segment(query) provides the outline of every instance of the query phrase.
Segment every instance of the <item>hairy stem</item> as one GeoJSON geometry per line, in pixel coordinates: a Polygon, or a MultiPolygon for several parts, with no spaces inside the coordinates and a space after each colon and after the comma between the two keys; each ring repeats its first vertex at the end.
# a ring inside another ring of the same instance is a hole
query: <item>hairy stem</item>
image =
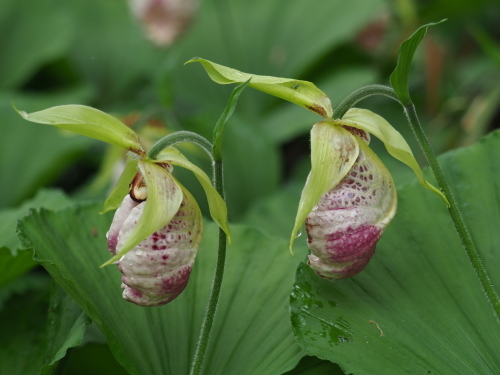
{"type": "Polygon", "coordinates": [[[207,139],[196,133],[191,132],[187,131],[177,131],[166,136],[161,139],[149,150],[148,155],[149,158],[154,160],[165,148],[184,142],[189,142],[194,143],[201,147],[213,160],[212,153],[212,145],[207,139]]]}
{"type": "Polygon", "coordinates": [[[343,117],[348,110],[361,100],[373,95],[383,95],[395,100],[403,106],[407,118],[417,140],[435,176],[440,188],[448,200],[449,204],[449,212],[469,259],[475,271],[487,299],[491,306],[498,321],[500,322],[500,299],[492,284],[484,265],[468,231],[460,211],[435,155],[430,146],[423,130],[421,126],[414,106],[411,101],[406,107],[401,103],[393,89],[387,86],[377,85],[370,85],[357,90],[348,96],[335,110],[333,114],[333,119],[339,119],[343,117]]]}
{"type": "Polygon", "coordinates": [[[349,109],[353,107],[356,103],[370,96],[377,95],[383,95],[388,97],[398,102],[400,102],[392,88],[382,85],[369,85],[361,88],[357,90],[352,93],[341,102],[336,108],[333,113],[332,118],[335,119],[341,119],[349,109]]]}
{"type": "MultiPolygon", "coordinates": [[[[215,274],[212,287],[211,294],[205,317],[202,326],[199,339],[190,373],[192,375],[198,375],[202,367],[215,315],[219,298],[225,265],[227,238],[225,232],[221,229],[219,229],[219,240],[218,255],[215,274]]],[[[214,186],[224,200],[223,175],[223,167],[222,160],[217,160],[214,164],[214,186]]]]}

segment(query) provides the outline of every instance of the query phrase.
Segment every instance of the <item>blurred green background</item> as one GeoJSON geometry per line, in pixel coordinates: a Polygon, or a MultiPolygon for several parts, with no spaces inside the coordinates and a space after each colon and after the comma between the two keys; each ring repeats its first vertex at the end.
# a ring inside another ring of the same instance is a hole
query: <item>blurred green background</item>
{"type": "MultiPolygon", "coordinates": [[[[6,264],[20,257],[14,231],[15,221],[32,206],[50,206],[45,198],[36,203],[26,203],[42,188],[59,188],[73,199],[103,199],[112,185],[124,154],[100,142],[24,121],[12,109],[12,102],[20,109],[30,112],[61,104],[85,104],[113,114],[138,131],[149,144],[168,132],[190,129],[209,138],[233,87],[215,85],[199,65],[182,65],[192,57],[199,56],[245,72],[312,81],[329,96],[334,107],[349,93],[366,84],[386,84],[395,64],[399,45],[420,25],[447,18],[447,22],[430,29],[415,57],[410,83],[411,93],[432,146],[437,153],[471,144],[500,125],[500,2],[496,0],[352,0],[348,2],[340,0],[203,0],[183,23],[178,36],[169,45],[159,45],[146,36],[152,18],[134,16],[126,0],[1,0],[0,10],[0,233],[5,233],[0,255],[6,264]]],[[[309,168],[308,131],[320,117],[291,104],[247,88],[241,96],[236,112],[228,123],[223,150],[230,221],[251,223],[266,230],[266,218],[276,197],[298,197],[309,168]]],[[[121,374],[100,331],[89,329],[83,344],[69,351],[58,371],[64,374],[121,374]]],[[[38,295],[36,303],[46,303],[49,277],[38,267],[18,278],[34,265],[24,262],[15,275],[0,283],[0,313],[21,296],[38,295]]],[[[406,136],[419,161],[423,161],[400,108],[385,98],[369,98],[360,105],[382,115],[406,136]]],[[[401,185],[414,178],[407,167],[387,155],[381,144],[374,138],[372,145],[393,174],[396,184],[401,185]]],[[[178,177],[196,197],[206,213],[206,204],[201,188],[193,176],[179,169],[178,177]]],[[[209,161],[194,147],[184,146],[182,151],[209,173],[209,161]]],[[[290,207],[279,233],[286,237],[292,227],[296,207],[290,207]]],[[[155,22],[163,22],[157,8],[155,22]]]]}

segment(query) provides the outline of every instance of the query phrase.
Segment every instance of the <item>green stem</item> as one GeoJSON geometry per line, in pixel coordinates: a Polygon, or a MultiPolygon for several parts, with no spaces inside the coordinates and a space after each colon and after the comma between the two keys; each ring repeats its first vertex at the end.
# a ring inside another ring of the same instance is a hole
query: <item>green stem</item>
{"type": "Polygon", "coordinates": [[[162,138],[150,149],[148,153],[148,157],[153,160],[166,148],[182,142],[189,142],[194,143],[201,147],[205,151],[206,151],[213,160],[212,153],[212,145],[207,139],[196,133],[191,132],[187,131],[177,131],[162,138]]]}
{"type": "MultiPolygon", "coordinates": [[[[219,242],[218,255],[215,274],[213,282],[211,294],[206,314],[202,326],[199,339],[190,373],[192,375],[198,375],[202,367],[216,311],[221,288],[225,264],[227,239],[225,232],[221,229],[219,229],[219,242]]],[[[216,160],[214,164],[214,186],[224,200],[223,177],[223,167],[222,160],[216,160]]]]}
{"type": "Polygon", "coordinates": [[[497,320],[500,322],[500,299],[493,286],[486,270],[482,262],[479,254],[473,242],[454,197],[445,178],[441,168],[434,153],[431,148],[419,121],[417,115],[414,105],[411,103],[404,108],[407,118],[420,146],[422,149],[435,176],[439,186],[449,202],[449,212],[466,252],[479,280],[488,301],[492,307],[497,320]]]}
{"type": "Polygon", "coordinates": [[[396,95],[392,88],[382,85],[368,85],[357,90],[352,93],[339,104],[334,111],[332,117],[334,119],[341,119],[349,109],[353,107],[356,103],[370,96],[377,95],[383,95],[388,97],[399,102],[399,100],[396,95]]]}
{"type": "MultiPolygon", "coordinates": [[[[468,231],[460,211],[435,155],[430,146],[423,130],[420,124],[414,105],[411,101],[407,106],[403,106],[405,113],[416,138],[435,176],[439,186],[449,202],[449,212],[469,259],[474,269],[488,301],[494,310],[494,314],[500,323],[500,299],[493,286],[476,248],[468,231]]],[[[393,89],[387,86],[377,85],[370,85],[357,90],[348,96],[336,109],[333,114],[333,119],[341,119],[347,111],[358,102],[367,97],[374,95],[383,95],[395,100],[401,104],[396,94],[393,89]]]]}

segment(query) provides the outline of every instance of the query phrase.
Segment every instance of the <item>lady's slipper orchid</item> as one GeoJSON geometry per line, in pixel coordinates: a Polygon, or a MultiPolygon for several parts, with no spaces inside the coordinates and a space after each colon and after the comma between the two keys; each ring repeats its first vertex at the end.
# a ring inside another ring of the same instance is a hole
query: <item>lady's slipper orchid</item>
{"type": "Polygon", "coordinates": [[[123,274],[122,281],[123,297],[127,300],[142,306],[156,306],[170,302],[182,292],[187,283],[201,238],[203,224],[199,207],[193,197],[171,174],[173,164],[188,169],[193,172],[205,190],[212,218],[226,233],[230,242],[230,236],[227,220],[227,209],[224,201],[211,184],[209,177],[199,168],[190,162],[176,149],[172,147],[167,148],[154,160],[149,159],[138,137],[135,132],[113,117],[90,107],[75,105],[69,105],[51,108],[30,114],[18,111],[25,119],[33,122],[52,125],[123,147],[129,150],[129,156],[124,170],[112,192],[104,204],[102,213],[118,208],[107,236],[109,249],[113,256],[105,265],[116,262],[123,274]]]}
{"type": "Polygon", "coordinates": [[[331,119],[333,112],[328,96],[310,82],[281,78],[251,75],[198,58],[188,62],[200,61],[212,80],[220,84],[241,83],[251,78],[249,86],[292,102],[321,115],[325,120],[314,125],[311,132],[311,159],[312,167],[301,196],[290,243],[290,249],[305,220],[309,247],[311,251],[308,264],[321,276],[332,280],[353,276],[364,269],[374,252],[378,240],[396,212],[397,196],[393,180],[385,166],[368,146],[371,133],[384,143],[389,154],[411,167],[423,186],[439,195],[447,202],[443,194],[425,180],[421,170],[404,138],[383,118],[367,110],[351,108],[342,119],[336,120],[331,119]]]}

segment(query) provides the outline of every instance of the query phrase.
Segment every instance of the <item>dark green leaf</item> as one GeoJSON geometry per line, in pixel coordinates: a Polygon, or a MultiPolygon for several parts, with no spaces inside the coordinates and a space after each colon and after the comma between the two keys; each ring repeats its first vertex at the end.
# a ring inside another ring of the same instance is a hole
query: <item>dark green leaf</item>
{"type": "MultiPolygon", "coordinates": [[[[203,241],[188,287],[184,293],[171,303],[159,308],[144,308],[128,303],[121,298],[120,273],[115,266],[98,269],[99,265],[110,257],[106,249],[105,233],[110,223],[110,215],[98,215],[100,204],[73,208],[55,213],[42,210],[27,217],[19,225],[25,243],[34,246],[36,254],[42,264],[69,294],[73,296],[106,335],[111,348],[118,361],[132,374],[186,374],[191,361],[208,300],[209,289],[214,272],[218,233],[215,224],[207,224],[203,241]]],[[[294,340],[289,321],[287,300],[297,260],[286,251],[286,241],[267,237],[255,230],[240,226],[232,226],[233,246],[229,248],[221,297],[206,358],[204,374],[276,374],[292,369],[302,355],[294,340]]]]}
{"type": "Polygon", "coordinates": [[[82,341],[86,326],[90,324],[90,320],[73,299],[56,284],[54,283],[48,310],[48,315],[46,324],[48,328],[44,342],[46,345],[44,359],[44,365],[39,375],[47,375],[52,373],[56,367],[59,360],[65,356],[67,349],[79,345],[82,341]]]}
{"type": "Polygon", "coordinates": [[[39,281],[35,288],[21,294],[16,294],[11,297],[7,305],[0,313],[0,329],[2,333],[0,337],[0,374],[21,375],[50,374],[56,364],[65,354],[67,349],[80,343],[89,320],[75,302],[61,289],[55,284],[49,299],[47,278],[42,283],[39,281]]]}
{"type": "Polygon", "coordinates": [[[108,346],[104,344],[89,344],[72,349],[68,359],[63,365],[65,366],[59,365],[57,375],[129,375],[120,365],[113,356],[108,346]]]}
{"type": "Polygon", "coordinates": [[[390,76],[390,83],[399,99],[404,106],[410,105],[411,101],[409,91],[408,82],[411,65],[415,51],[423,38],[429,26],[433,26],[444,22],[445,20],[435,23],[430,23],[422,26],[416,31],[404,42],[400,46],[396,68],[390,76]]]}
{"type": "Polygon", "coordinates": [[[29,291],[25,291],[19,294],[14,294],[6,303],[7,308],[2,309],[0,313],[0,330],[2,333],[0,336],[0,374],[4,375],[31,375],[38,374],[42,366],[42,360],[44,352],[44,346],[45,332],[47,320],[47,310],[49,298],[50,281],[46,277],[41,283],[39,282],[36,286],[32,285],[29,291]]]}
{"type": "Polygon", "coordinates": [[[227,104],[214,129],[213,140],[213,154],[216,161],[221,160],[221,152],[223,135],[225,126],[227,121],[232,115],[236,107],[239,97],[241,93],[249,83],[251,79],[241,84],[234,88],[231,94],[227,104]]]}
{"type": "Polygon", "coordinates": [[[235,178],[226,178],[225,183],[229,215],[230,219],[236,220],[245,210],[249,208],[254,200],[275,190],[279,182],[280,168],[280,158],[279,151],[272,142],[268,140],[252,122],[243,120],[242,116],[237,116],[238,112],[230,120],[224,134],[225,141],[222,153],[224,160],[224,173],[228,176],[239,176],[235,178]]]}
{"type": "Polygon", "coordinates": [[[14,256],[8,248],[2,247],[0,250],[0,288],[18,277],[38,264],[32,258],[32,251],[20,251],[14,256]]]}
{"type": "Polygon", "coordinates": [[[304,356],[301,360],[295,369],[285,373],[282,375],[326,375],[324,374],[333,375],[345,375],[342,371],[339,366],[328,361],[322,360],[316,357],[308,356],[304,356]]]}
{"type": "MultiPolygon", "coordinates": [[[[50,286],[48,281],[50,278],[44,273],[35,272],[31,272],[24,275],[13,280],[7,284],[0,288],[0,310],[9,305],[9,300],[13,294],[23,294],[33,290],[35,291],[48,290],[50,286]]],[[[30,250],[25,252],[33,254],[30,250]]]]}
{"type": "MultiPolygon", "coordinates": [[[[500,373],[500,343],[499,326],[483,293],[445,207],[439,199],[418,186],[415,181],[399,190],[399,212],[379,242],[377,253],[364,271],[353,278],[332,282],[319,278],[305,263],[299,267],[292,297],[292,323],[299,342],[306,352],[340,364],[344,371],[358,375],[371,374],[495,374],[500,373]]],[[[450,182],[470,231],[494,285],[500,285],[500,236],[498,230],[500,223],[500,132],[496,132],[474,146],[448,153],[439,159],[450,182]]]]}

